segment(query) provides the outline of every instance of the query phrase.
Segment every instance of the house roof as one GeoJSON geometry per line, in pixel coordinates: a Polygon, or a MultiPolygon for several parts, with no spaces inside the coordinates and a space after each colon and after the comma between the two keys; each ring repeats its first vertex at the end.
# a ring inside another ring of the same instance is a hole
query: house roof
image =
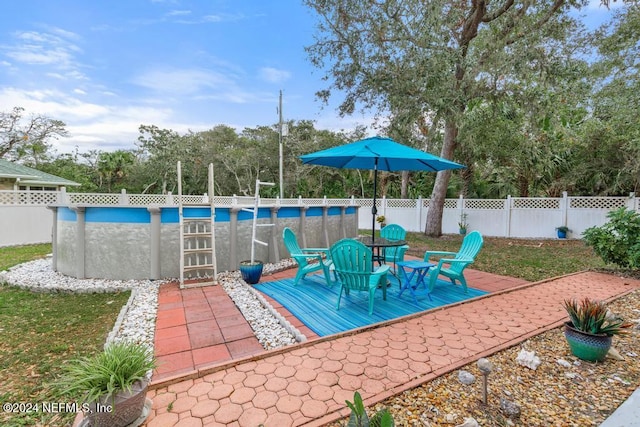
{"type": "Polygon", "coordinates": [[[75,186],[80,186],[81,184],[73,181],[50,174],[22,165],[2,159],[0,159],[0,178],[20,179],[20,185],[38,185],[75,186]]]}

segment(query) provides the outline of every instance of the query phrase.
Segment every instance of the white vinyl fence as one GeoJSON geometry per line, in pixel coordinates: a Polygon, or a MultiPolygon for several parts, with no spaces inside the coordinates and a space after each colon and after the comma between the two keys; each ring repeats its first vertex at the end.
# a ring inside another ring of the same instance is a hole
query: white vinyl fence
{"type": "MultiPolygon", "coordinates": [[[[580,238],[584,229],[604,224],[609,211],[622,207],[640,212],[638,199],[633,192],[627,197],[569,197],[566,193],[560,198],[529,198],[509,197],[505,199],[447,199],[444,208],[442,231],[446,234],[458,234],[458,223],[462,214],[466,214],[469,231],[477,230],[486,236],[524,238],[555,238],[557,226],[566,226],[570,229],[569,238],[580,238]]],[[[155,205],[170,206],[178,204],[178,197],[170,194],[162,195],[126,194],[68,193],[63,190],[59,192],[45,191],[0,191],[0,247],[24,244],[51,242],[53,214],[46,206],[56,205],[143,206],[155,205]]],[[[388,199],[384,197],[377,202],[378,215],[384,215],[387,223],[398,223],[411,233],[424,231],[430,199],[388,199]]],[[[261,199],[261,205],[302,206],[336,206],[355,205],[361,207],[358,217],[360,230],[370,230],[372,224],[371,209],[372,199],[304,199],[300,197],[296,199],[261,199]]],[[[215,196],[216,206],[223,207],[253,205],[253,197],[215,196]]],[[[188,204],[208,203],[206,196],[183,196],[183,203],[188,204]]]]}

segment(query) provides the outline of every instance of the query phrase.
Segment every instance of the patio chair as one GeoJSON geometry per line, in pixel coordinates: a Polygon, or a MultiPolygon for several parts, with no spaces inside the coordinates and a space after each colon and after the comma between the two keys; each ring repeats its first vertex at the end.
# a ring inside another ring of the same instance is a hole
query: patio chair
{"type": "Polygon", "coordinates": [[[284,243],[291,256],[298,265],[298,270],[294,282],[294,286],[309,273],[322,270],[328,286],[334,285],[330,278],[330,272],[333,263],[330,258],[328,248],[301,248],[298,243],[295,233],[289,228],[285,227],[283,231],[283,237],[284,243]]]}
{"type": "Polygon", "coordinates": [[[476,257],[483,245],[483,237],[478,231],[474,231],[465,236],[458,252],[432,251],[426,251],[424,257],[424,262],[429,262],[431,256],[438,256],[442,257],[453,256],[449,258],[440,258],[437,265],[429,270],[429,278],[428,291],[432,292],[435,286],[438,276],[442,275],[449,278],[455,286],[458,279],[465,293],[467,292],[467,284],[463,274],[464,269],[469,265],[473,263],[476,257]]]}
{"type": "MultiPolygon", "coordinates": [[[[381,229],[380,236],[388,240],[406,240],[406,230],[401,226],[397,224],[389,224],[381,229]]],[[[385,262],[393,262],[395,263],[403,261],[405,253],[409,248],[408,244],[402,246],[385,248],[384,257],[385,255],[385,262]]]]}
{"type": "Polygon", "coordinates": [[[383,299],[386,300],[386,294],[387,282],[386,275],[389,270],[389,266],[385,265],[379,266],[376,270],[372,271],[372,250],[362,243],[353,239],[342,239],[334,244],[330,249],[331,257],[334,263],[335,272],[339,278],[341,286],[336,309],[339,309],[343,291],[348,296],[351,290],[368,292],[369,296],[369,303],[368,312],[370,316],[373,312],[374,298],[375,292],[380,284],[383,294],[383,299]]]}

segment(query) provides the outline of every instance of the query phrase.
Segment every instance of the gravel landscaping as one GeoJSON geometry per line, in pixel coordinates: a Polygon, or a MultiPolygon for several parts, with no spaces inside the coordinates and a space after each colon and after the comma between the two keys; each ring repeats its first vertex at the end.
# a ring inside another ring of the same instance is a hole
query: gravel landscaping
{"type": "Polygon", "coordinates": [[[490,426],[598,426],[640,386],[640,291],[636,291],[611,302],[608,307],[615,314],[636,324],[630,334],[614,337],[613,345],[624,361],[608,357],[603,363],[592,363],[579,360],[571,354],[561,328],[555,329],[534,337],[518,345],[495,354],[487,358],[493,366],[493,371],[488,377],[489,393],[486,405],[482,403],[482,375],[475,362],[430,382],[389,399],[369,409],[371,413],[383,408],[388,408],[399,426],[490,426]],[[542,363],[534,370],[520,365],[515,361],[522,349],[535,353],[542,363]],[[459,378],[461,371],[467,371],[476,378],[471,385],[464,385],[459,378]],[[507,415],[513,407],[504,401],[517,405],[519,415],[507,415]]]}

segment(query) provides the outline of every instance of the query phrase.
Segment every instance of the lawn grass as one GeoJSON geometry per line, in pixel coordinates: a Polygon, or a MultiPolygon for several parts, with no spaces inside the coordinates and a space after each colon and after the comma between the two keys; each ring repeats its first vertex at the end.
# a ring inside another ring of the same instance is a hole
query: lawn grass
{"type": "MultiPolygon", "coordinates": [[[[471,268],[491,273],[524,279],[532,282],[594,268],[602,268],[606,265],[582,240],[544,239],[515,239],[484,237],[484,245],[471,268]]],[[[462,242],[462,235],[446,235],[439,238],[428,237],[421,233],[407,233],[407,240],[410,247],[408,253],[412,255],[422,257],[426,250],[436,250],[457,252],[462,242]]]]}
{"type": "MultiPolygon", "coordinates": [[[[1,284],[0,289],[0,379],[0,403],[20,402],[38,404],[49,402],[72,403],[69,399],[62,396],[52,384],[60,374],[62,365],[69,360],[101,351],[107,335],[112,328],[119,312],[128,299],[130,292],[103,294],[62,294],[37,293],[1,284]]],[[[33,426],[37,425],[58,426],[71,426],[75,413],[7,413],[3,411],[0,415],[0,426],[33,426]]],[[[29,245],[20,247],[0,248],[0,271],[26,261],[43,257],[51,251],[51,245],[29,245]]]]}

